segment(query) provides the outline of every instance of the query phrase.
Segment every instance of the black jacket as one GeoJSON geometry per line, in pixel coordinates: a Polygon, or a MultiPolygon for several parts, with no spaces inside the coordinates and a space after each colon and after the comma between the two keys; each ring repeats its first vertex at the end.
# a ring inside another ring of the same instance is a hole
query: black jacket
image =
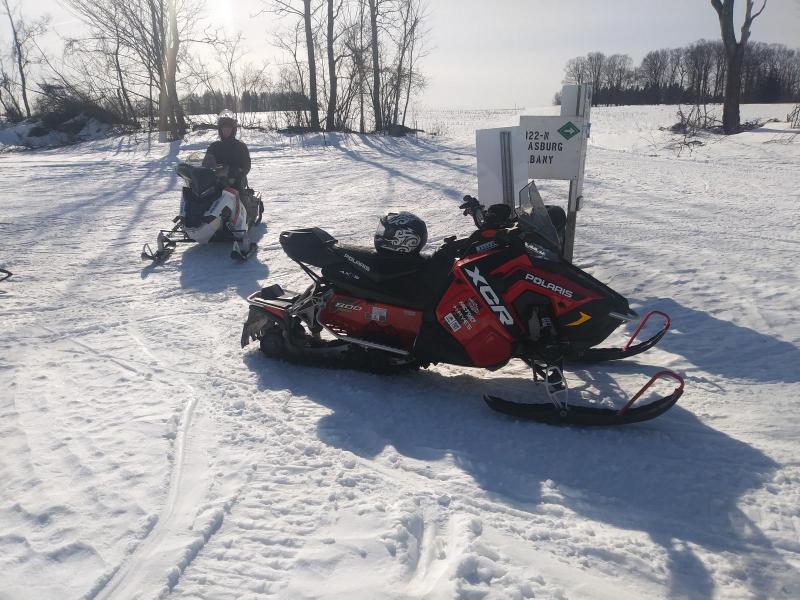
{"type": "Polygon", "coordinates": [[[241,180],[248,174],[251,168],[251,161],[248,148],[244,143],[232,136],[213,142],[209,147],[203,162],[206,166],[210,159],[209,155],[213,156],[217,165],[225,164],[229,167],[228,177],[241,180]]]}

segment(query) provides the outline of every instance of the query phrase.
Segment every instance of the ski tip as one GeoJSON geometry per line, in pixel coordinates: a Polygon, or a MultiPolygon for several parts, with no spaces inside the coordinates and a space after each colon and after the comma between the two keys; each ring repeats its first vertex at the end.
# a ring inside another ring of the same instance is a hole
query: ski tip
{"type": "Polygon", "coordinates": [[[231,258],[238,261],[242,262],[246,261],[257,252],[258,248],[257,244],[251,243],[249,250],[246,252],[242,252],[237,246],[231,253],[231,258]]]}

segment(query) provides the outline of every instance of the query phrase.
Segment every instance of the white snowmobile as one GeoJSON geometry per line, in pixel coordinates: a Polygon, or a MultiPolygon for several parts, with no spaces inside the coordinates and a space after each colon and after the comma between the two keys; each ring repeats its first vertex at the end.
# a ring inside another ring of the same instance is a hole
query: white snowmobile
{"type": "Polygon", "coordinates": [[[233,241],[231,258],[245,260],[257,251],[257,246],[249,236],[252,226],[261,222],[264,208],[260,195],[245,184],[241,189],[228,186],[228,167],[224,165],[211,165],[206,162],[203,166],[194,166],[185,162],[178,165],[175,172],[185,181],[179,214],[173,219],[175,226],[170,230],[160,230],[157,239],[157,247],[154,252],[148,243],[144,245],[141,256],[144,261],[163,262],[172,253],[179,243],[195,243],[206,244],[212,241],[233,241]]]}

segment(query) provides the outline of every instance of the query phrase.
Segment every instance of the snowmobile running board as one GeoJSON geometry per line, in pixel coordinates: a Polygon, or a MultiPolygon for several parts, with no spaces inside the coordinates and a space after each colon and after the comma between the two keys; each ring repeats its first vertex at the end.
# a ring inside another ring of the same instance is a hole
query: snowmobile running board
{"type": "Polygon", "coordinates": [[[684,380],[673,371],[663,370],[654,374],[646,384],[619,410],[604,408],[594,408],[583,406],[570,406],[564,403],[557,407],[553,404],[535,404],[519,403],[488,395],[484,396],[484,400],[491,409],[513,417],[556,425],[599,426],[621,425],[645,421],[658,417],[672,407],[682,395],[684,388],[684,380]],[[666,378],[675,380],[678,384],[672,393],[646,405],[635,407],[633,405],[655,381],[666,378]]]}
{"type": "Polygon", "coordinates": [[[592,363],[624,359],[641,353],[655,346],[662,338],[668,330],[671,322],[668,314],[658,310],[654,310],[648,312],[640,321],[634,332],[622,348],[591,348],[583,351],[574,356],[571,360],[575,362],[579,362],[592,363]],[[664,318],[664,322],[660,330],[650,338],[637,344],[633,344],[636,338],[650,318],[655,315],[658,315],[664,318]]]}

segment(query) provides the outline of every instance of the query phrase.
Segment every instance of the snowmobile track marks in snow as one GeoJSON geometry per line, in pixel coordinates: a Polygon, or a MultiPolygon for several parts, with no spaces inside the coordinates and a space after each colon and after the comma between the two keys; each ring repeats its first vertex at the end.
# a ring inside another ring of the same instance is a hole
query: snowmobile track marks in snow
{"type": "MultiPolygon", "coordinates": [[[[182,572],[222,523],[222,514],[198,537],[197,532],[192,533],[192,527],[200,503],[205,496],[209,486],[206,460],[203,451],[203,434],[210,426],[207,416],[197,410],[198,398],[191,386],[181,378],[187,396],[175,434],[169,489],[166,501],[153,526],[135,549],[96,592],[95,599],[133,598],[150,593],[154,597],[165,597],[176,584],[182,572]],[[182,555],[176,560],[174,548],[177,542],[184,550],[182,555]]],[[[130,336],[154,361],[158,361],[137,334],[129,330],[130,336]]]]}

